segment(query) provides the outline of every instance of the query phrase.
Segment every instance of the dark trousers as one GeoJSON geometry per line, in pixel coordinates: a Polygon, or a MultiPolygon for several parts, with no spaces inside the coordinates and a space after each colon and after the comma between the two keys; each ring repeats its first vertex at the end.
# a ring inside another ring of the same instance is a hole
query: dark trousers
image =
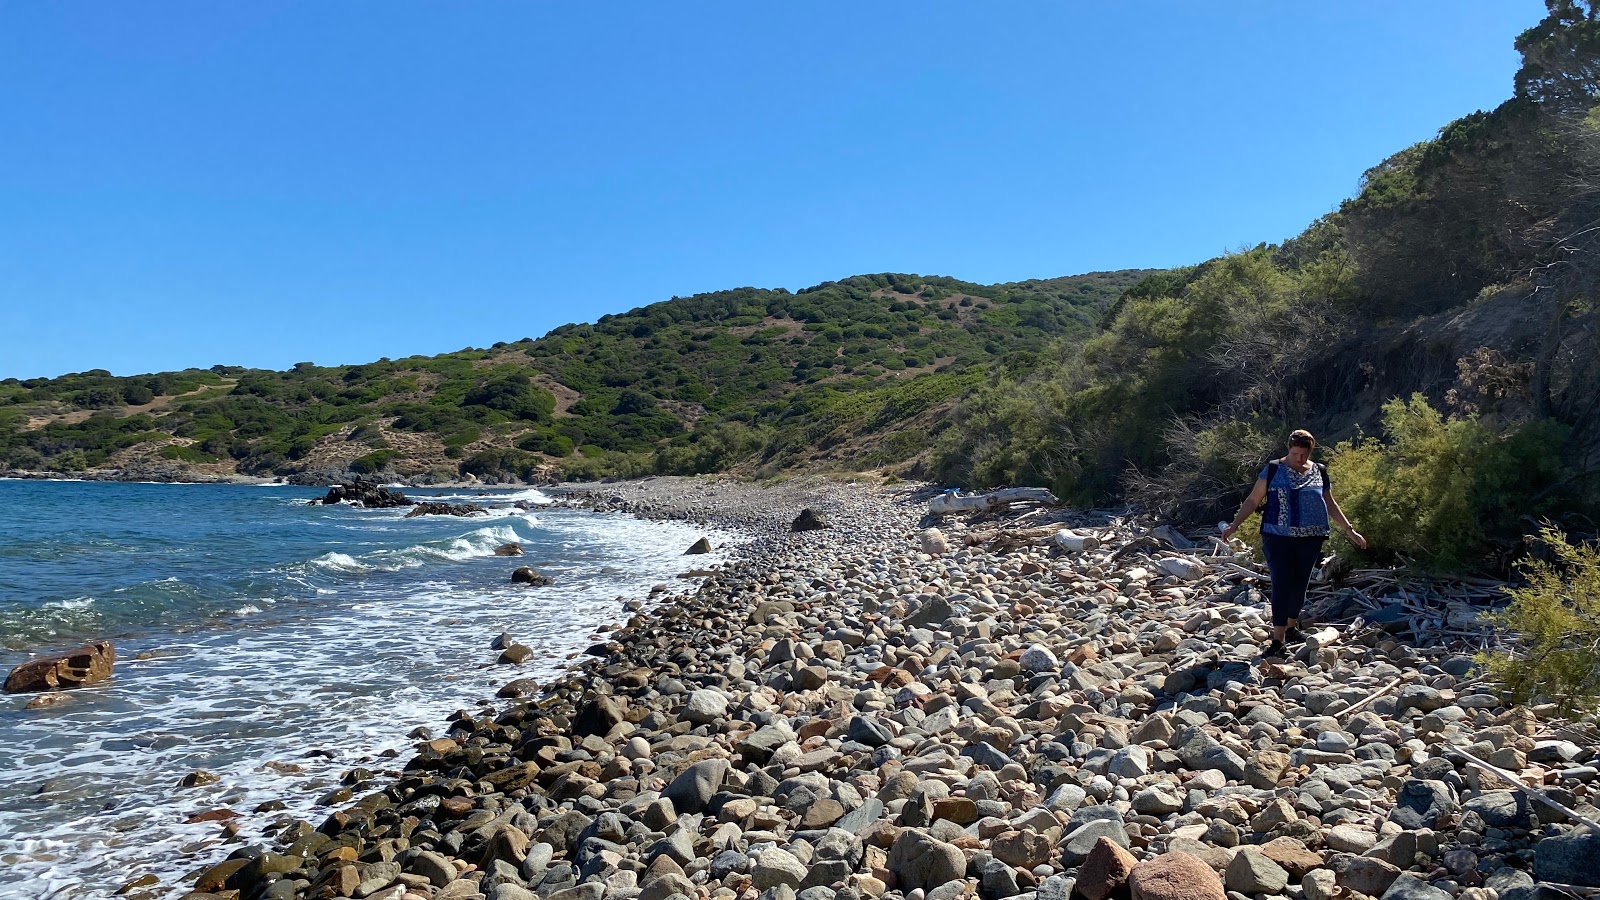
{"type": "Polygon", "coordinates": [[[1304,603],[1310,577],[1321,556],[1326,537],[1287,537],[1262,533],[1262,543],[1271,580],[1272,624],[1276,627],[1286,626],[1290,619],[1298,619],[1304,603]]]}

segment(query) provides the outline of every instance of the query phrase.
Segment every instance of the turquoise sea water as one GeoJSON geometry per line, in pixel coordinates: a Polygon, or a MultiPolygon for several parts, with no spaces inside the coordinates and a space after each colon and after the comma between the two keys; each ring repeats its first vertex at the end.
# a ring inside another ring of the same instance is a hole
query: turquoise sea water
{"type": "Polygon", "coordinates": [[[396,770],[413,742],[406,734],[421,724],[440,731],[449,712],[489,699],[512,676],[550,677],[592,640],[598,625],[624,621],[623,598],[643,599],[655,583],[687,588],[674,574],[718,560],[681,555],[704,529],[572,510],[517,509],[513,501],[545,502],[540,492],[407,491],[409,496],[469,499],[492,507],[489,517],[403,517],[404,511],[306,505],[320,490],[283,486],[115,484],[0,480],[0,666],[4,672],[33,654],[109,637],[118,649],[114,679],[73,693],[61,707],[26,711],[27,695],[0,695],[0,897],[105,898],[130,879],[149,873],[163,880],[154,897],[181,894],[180,876],[221,858],[279,815],[297,815],[319,824],[329,810],[314,805],[351,767],[396,770]],[[536,650],[535,662],[519,668],[495,665],[489,642],[503,630],[536,650]],[[531,589],[510,585],[509,572],[529,564],[557,578],[553,586],[531,589]],[[240,834],[230,837],[217,822],[184,823],[192,815],[219,809],[240,812],[240,834]],[[215,785],[180,789],[179,779],[198,768],[221,776],[215,785]],[[520,560],[492,556],[493,548],[514,540],[524,545],[520,560]],[[289,804],[282,813],[255,815],[250,810],[269,799],[289,804]]]}

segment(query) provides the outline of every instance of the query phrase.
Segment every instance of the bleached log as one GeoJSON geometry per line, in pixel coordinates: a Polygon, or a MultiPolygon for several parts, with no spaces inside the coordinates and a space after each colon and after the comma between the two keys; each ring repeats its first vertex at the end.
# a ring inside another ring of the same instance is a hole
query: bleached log
{"type": "Polygon", "coordinates": [[[1054,535],[1054,542],[1063,549],[1072,552],[1079,552],[1098,548],[1102,542],[1092,534],[1082,533],[1069,529],[1062,529],[1054,535]]]}
{"type": "Polygon", "coordinates": [[[1031,487],[1005,489],[986,494],[963,495],[959,494],[942,494],[933,498],[929,504],[929,512],[936,515],[956,513],[987,512],[1001,509],[1013,503],[1027,501],[1058,505],[1059,501],[1048,489],[1031,487]]]}

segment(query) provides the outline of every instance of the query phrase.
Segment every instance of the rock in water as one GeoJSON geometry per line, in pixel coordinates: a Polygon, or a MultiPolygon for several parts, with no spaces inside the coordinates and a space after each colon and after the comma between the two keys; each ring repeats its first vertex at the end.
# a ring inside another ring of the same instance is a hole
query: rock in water
{"type": "Polygon", "coordinates": [[[347,502],[360,507],[371,509],[411,506],[413,502],[397,491],[392,491],[375,482],[359,481],[333,485],[324,497],[310,502],[330,505],[347,502]]]}
{"type": "Polygon", "coordinates": [[[469,503],[453,504],[442,502],[421,502],[415,504],[413,509],[406,514],[405,519],[427,515],[444,515],[462,517],[476,515],[487,511],[479,505],[469,503]]]}
{"type": "Polygon", "coordinates": [[[494,551],[494,556],[510,557],[523,555],[523,550],[520,542],[510,542],[497,547],[494,551]]]}
{"type": "Polygon", "coordinates": [[[37,692],[87,686],[100,682],[111,675],[115,659],[114,647],[110,641],[99,640],[65,653],[41,656],[23,663],[11,670],[4,684],[4,690],[8,693],[37,692]]]}
{"type": "Polygon", "coordinates": [[[810,508],[804,508],[792,523],[792,531],[797,532],[826,529],[831,527],[823,515],[810,508]]]}
{"type": "Polygon", "coordinates": [[[695,542],[685,551],[685,555],[695,555],[708,553],[712,551],[712,546],[707,538],[702,537],[695,542]]]}
{"type": "Polygon", "coordinates": [[[524,566],[514,570],[511,577],[513,583],[541,586],[552,584],[554,580],[530,567],[524,566]]]}
{"type": "Polygon", "coordinates": [[[1198,857],[1181,851],[1172,851],[1135,865],[1127,878],[1132,900],[1225,900],[1226,895],[1222,883],[1213,869],[1198,857]]]}
{"type": "Polygon", "coordinates": [[[26,709],[35,710],[50,708],[70,701],[69,695],[58,692],[47,692],[30,699],[25,706],[26,709]]]}

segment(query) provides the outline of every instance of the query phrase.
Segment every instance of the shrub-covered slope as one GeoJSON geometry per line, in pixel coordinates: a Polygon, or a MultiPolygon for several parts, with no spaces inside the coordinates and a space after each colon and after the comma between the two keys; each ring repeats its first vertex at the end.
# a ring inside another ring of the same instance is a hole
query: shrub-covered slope
{"type": "Polygon", "coordinates": [[[670,300],[486,349],[338,367],[302,363],[284,372],[225,367],[119,378],[100,370],[48,379],[0,381],[0,466],[27,471],[100,472],[142,477],[190,473],[336,476],[346,471],[452,478],[465,475],[530,478],[556,465],[571,476],[716,471],[740,462],[770,469],[804,465],[873,466],[903,461],[923,450],[939,425],[926,416],[997,372],[1028,372],[1048,343],[1086,336],[1124,290],[1151,272],[1123,271],[986,286],[946,278],[889,274],[854,277],[797,291],[744,288],[670,300]]]}
{"type": "Polygon", "coordinates": [[[1436,138],[1401,151],[1365,173],[1357,195],[1292,239],[1152,276],[1130,290],[1088,341],[1061,345],[1034,371],[988,385],[968,399],[936,454],[935,470],[947,481],[981,487],[1005,483],[1048,484],[1065,496],[1091,502],[1127,496],[1200,523],[1231,513],[1263,461],[1294,427],[1309,427],[1327,439],[1350,441],[1345,452],[1331,454],[1334,482],[1381,535],[1388,553],[1459,569],[1491,547],[1510,551],[1543,515],[1561,517],[1587,532],[1600,488],[1600,8],[1591,0],[1548,0],[1549,16],[1515,40],[1524,61],[1511,100],[1447,124],[1436,138]]]}

